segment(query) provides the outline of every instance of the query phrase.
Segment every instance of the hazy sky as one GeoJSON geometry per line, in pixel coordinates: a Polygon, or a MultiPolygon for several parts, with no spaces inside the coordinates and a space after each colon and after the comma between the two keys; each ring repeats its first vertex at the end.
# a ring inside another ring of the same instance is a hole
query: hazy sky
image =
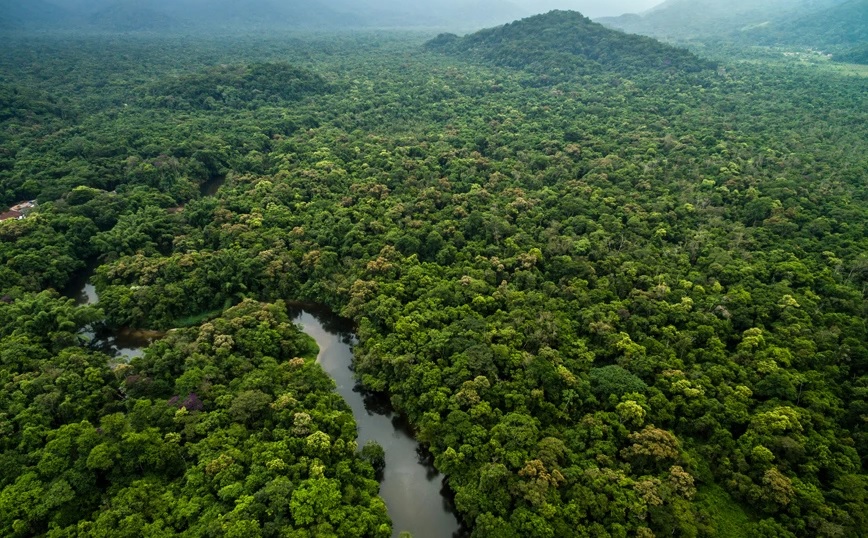
{"type": "MultiPolygon", "coordinates": [[[[545,12],[555,9],[570,9],[579,11],[590,17],[614,16],[630,12],[634,13],[643,11],[663,2],[663,0],[506,0],[530,12],[535,13],[545,12]]],[[[102,4],[111,4],[113,0],[49,0],[53,3],[74,9],[79,8],[83,5],[102,4]]],[[[416,1],[436,3],[437,0],[418,0],[416,1]]],[[[373,4],[388,3],[381,0],[373,4]]]]}
{"type": "Polygon", "coordinates": [[[613,16],[620,15],[624,13],[636,13],[641,12],[661,3],[664,0],[513,0],[514,3],[532,12],[541,12],[553,9],[570,9],[578,11],[590,17],[613,16]]]}

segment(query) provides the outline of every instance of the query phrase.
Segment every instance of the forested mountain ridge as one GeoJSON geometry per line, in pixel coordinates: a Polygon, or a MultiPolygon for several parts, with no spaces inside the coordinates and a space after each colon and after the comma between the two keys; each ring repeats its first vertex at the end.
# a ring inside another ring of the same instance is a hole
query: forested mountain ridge
{"type": "Polygon", "coordinates": [[[768,0],[761,2],[749,0],[735,0],[723,2],[716,0],[669,0],[642,14],[629,14],[618,17],[606,17],[598,20],[605,25],[633,33],[635,33],[673,40],[679,40],[716,37],[735,33],[756,26],[773,24],[795,17],[800,17],[832,7],[848,0],[768,0]]]}
{"type": "MultiPolygon", "coordinates": [[[[193,536],[387,536],[391,533],[367,455],[354,444],[354,423],[279,300],[322,302],[356,323],[355,371],[367,389],[385,395],[406,417],[444,475],[460,517],[475,537],[636,536],[830,538],[868,535],[868,406],[868,191],[868,80],[795,65],[725,63],[718,69],[644,68],[632,57],[647,48],[662,59],[671,49],[605,32],[626,53],[607,64],[558,48],[552,58],[532,46],[529,28],[518,23],[517,41],[532,48],[515,66],[494,60],[498,45],[485,41],[478,57],[421,50],[425,37],[398,35],[208,39],[85,37],[10,39],[0,51],[0,196],[7,205],[36,197],[40,206],[25,219],[0,222],[0,535],[186,534],[193,536]],[[88,326],[168,329],[143,357],[114,369],[88,342],[88,326]],[[99,293],[98,307],[78,307],[56,294],[89,263],[97,265],[91,280],[99,293]],[[215,196],[202,197],[200,187],[215,177],[227,178],[215,196]]],[[[571,40],[585,23],[568,14],[547,23],[571,40]]]]}
{"type": "Polygon", "coordinates": [[[602,72],[615,72],[624,74],[645,73],[656,71],[697,71],[710,68],[712,64],[700,59],[686,50],[663,44],[650,38],[613,31],[574,11],[553,11],[547,14],[537,15],[498,27],[484,30],[462,37],[451,34],[442,34],[426,44],[426,49],[468,58],[473,58],[501,66],[524,69],[559,80],[569,76],[602,72]]]}
{"type": "Polygon", "coordinates": [[[0,28],[12,29],[27,26],[46,26],[50,27],[59,24],[66,17],[71,16],[69,12],[46,0],[28,0],[23,2],[19,0],[0,0],[0,28]]]}
{"type": "Polygon", "coordinates": [[[18,0],[3,0],[10,4],[11,22],[6,24],[7,30],[63,29],[72,31],[139,32],[143,31],[169,34],[181,31],[248,31],[258,28],[342,28],[364,25],[355,15],[333,10],[322,2],[291,0],[252,0],[241,3],[228,0],[89,0],[70,2],[59,0],[37,0],[37,4],[22,9],[18,0]]]}
{"type": "Polygon", "coordinates": [[[134,1],[114,4],[94,13],[81,21],[83,24],[87,24],[97,28],[121,32],[130,31],[155,31],[162,32],[175,30],[182,25],[181,21],[165,13],[149,7],[145,3],[134,1]]]}
{"type": "Polygon", "coordinates": [[[665,3],[642,15],[628,15],[598,19],[602,24],[628,32],[647,35],[671,41],[716,43],[723,42],[746,46],[757,45],[810,47],[832,53],[847,61],[859,60],[868,38],[868,3],[864,0],[783,0],[767,2],[720,2],[704,0],[698,2],[674,0],[665,3]]]}
{"type": "Polygon", "coordinates": [[[868,41],[868,0],[847,0],[827,9],[806,14],[747,32],[745,38],[772,44],[795,44],[811,46],[818,48],[827,47],[846,47],[865,46],[868,41]]]}

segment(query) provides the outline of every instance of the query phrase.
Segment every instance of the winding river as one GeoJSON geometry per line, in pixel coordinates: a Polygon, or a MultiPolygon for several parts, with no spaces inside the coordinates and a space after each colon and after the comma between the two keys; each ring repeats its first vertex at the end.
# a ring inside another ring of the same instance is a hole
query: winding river
{"type": "Polygon", "coordinates": [[[290,312],[306,333],[315,339],[320,348],[317,360],[326,372],[334,379],[339,393],[351,408],[358,427],[358,441],[360,447],[370,440],[376,440],[384,449],[386,464],[381,483],[380,494],[386,504],[393,523],[393,537],[404,531],[410,532],[414,538],[445,538],[466,536],[457,521],[449,490],[445,486],[441,475],[433,468],[431,456],[416,442],[406,421],[392,409],[389,400],[365,393],[358,385],[352,370],[352,346],[355,342],[352,326],[347,320],[335,316],[324,309],[307,305],[303,307],[290,307],[290,312]]]}
{"type": "MultiPolygon", "coordinates": [[[[380,494],[384,500],[393,523],[393,536],[397,537],[406,530],[415,538],[457,538],[467,536],[467,532],[459,525],[449,491],[442,478],[433,466],[431,456],[415,440],[405,419],[393,411],[387,399],[363,392],[357,384],[352,369],[352,346],[356,341],[351,323],[330,313],[327,309],[309,305],[291,305],[289,307],[290,314],[306,333],[315,339],[320,349],[317,361],[334,380],[338,391],[350,407],[358,427],[358,441],[360,447],[370,440],[376,440],[384,449],[386,465],[381,479],[380,494]]],[[[144,349],[160,335],[143,331],[122,330],[111,334],[90,334],[94,344],[119,361],[127,361],[142,354],[144,349]]],[[[98,295],[84,274],[71,288],[71,295],[79,305],[90,305],[98,303],[98,295]]]]}

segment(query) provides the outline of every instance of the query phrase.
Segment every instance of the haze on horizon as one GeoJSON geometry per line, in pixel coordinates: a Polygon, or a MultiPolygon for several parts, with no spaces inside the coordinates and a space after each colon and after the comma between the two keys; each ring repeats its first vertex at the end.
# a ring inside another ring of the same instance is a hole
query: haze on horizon
{"type": "MultiPolygon", "coordinates": [[[[512,3],[531,13],[547,12],[554,9],[575,10],[591,17],[619,15],[625,13],[639,13],[663,2],[664,0],[529,0],[504,0],[503,4],[512,3]]],[[[48,0],[49,2],[72,10],[87,9],[95,4],[104,6],[122,2],[125,0],[48,0]]],[[[415,4],[433,4],[444,3],[440,0],[424,0],[415,4]]],[[[377,4],[389,4],[400,5],[404,3],[394,0],[381,1],[377,4]]],[[[277,3],[283,3],[282,0],[277,0],[277,3]]],[[[237,3],[243,4],[244,0],[237,3]]]]}
{"type": "Polygon", "coordinates": [[[546,12],[554,9],[571,10],[578,11],[591,18],[601,17],[616,16],[628,13],[641,13],[661,3],[665,0],[613,0],[609,1],[603,0],[512,0],[515,4],[532,13],[546,12]]]}
{"type": "Polygon", "coordinates": [[[45,24],[121,30],[169,30],[174,28],[217,24],[225,28],[242,27],[251,25],[304,26],[324,28],[380,27],[457,28],[471,29],[500,24],[556,9],[579,11],[587,17],[593,18],[644,12],[663,0],[423,0],[411,3],[400,0],[0,0],[0,18],[26,26],[45,24]]]}

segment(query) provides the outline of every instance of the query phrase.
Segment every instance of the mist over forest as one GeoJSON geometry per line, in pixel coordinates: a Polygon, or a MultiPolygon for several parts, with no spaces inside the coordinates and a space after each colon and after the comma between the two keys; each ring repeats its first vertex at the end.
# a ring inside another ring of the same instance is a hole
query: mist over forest
{"type": "Polygon", "coordinates": [[[669,0],[644,13],[600,18],[599,23],[630,33],[637,33],[690,46],[709,55],[732,46],[745,50],[755,47],[786,47],[799,46],[803,49],[831,55],[843,61],[863,63],[868,62],[868,0],[771,0],[760,2],[737,0],[722,2],[715,0],[669,0]]]}
{"type": "Polygon", "coordinates": [[[868,0],[770,0],[765,2],[704,0],[625,0],[621,2],[603,2],[591,0],[550,0],[539,2],[524,0],[431,0],[423,2],[402,2],[395,0],[248,0],[241,2],[230,0],[27,0],[0,0],[0,32],[57,31],[95,33],[224,34],[257,32],[374,30],[381,29],[422,29],[467,32],[487,26],[503,24],[552,9],[577,10],[612,28],[694,46],[715,42],[745,46],[794,45],[813,46],[858,62],[867,55],[868,0]]]}
{"type": "Polygon", "coordinates": [[[430,0],[419,2],[406,2],[395,0],[243,0],[69,0],[2,0],[0,22],[32,27],[72,28],[95,31],[172,31],[202,29],[240,30],[265,27],[274,28],[287,27],[319,29],[406,27],[454,28],[477,28],[487,25],[500,24],[552,9],[576,9],[591,15],[615,15],[638,8],[643,9],[651,4],[650,0],[625,0],[621,2],[578,1],[480,0],[430,0]]]}

